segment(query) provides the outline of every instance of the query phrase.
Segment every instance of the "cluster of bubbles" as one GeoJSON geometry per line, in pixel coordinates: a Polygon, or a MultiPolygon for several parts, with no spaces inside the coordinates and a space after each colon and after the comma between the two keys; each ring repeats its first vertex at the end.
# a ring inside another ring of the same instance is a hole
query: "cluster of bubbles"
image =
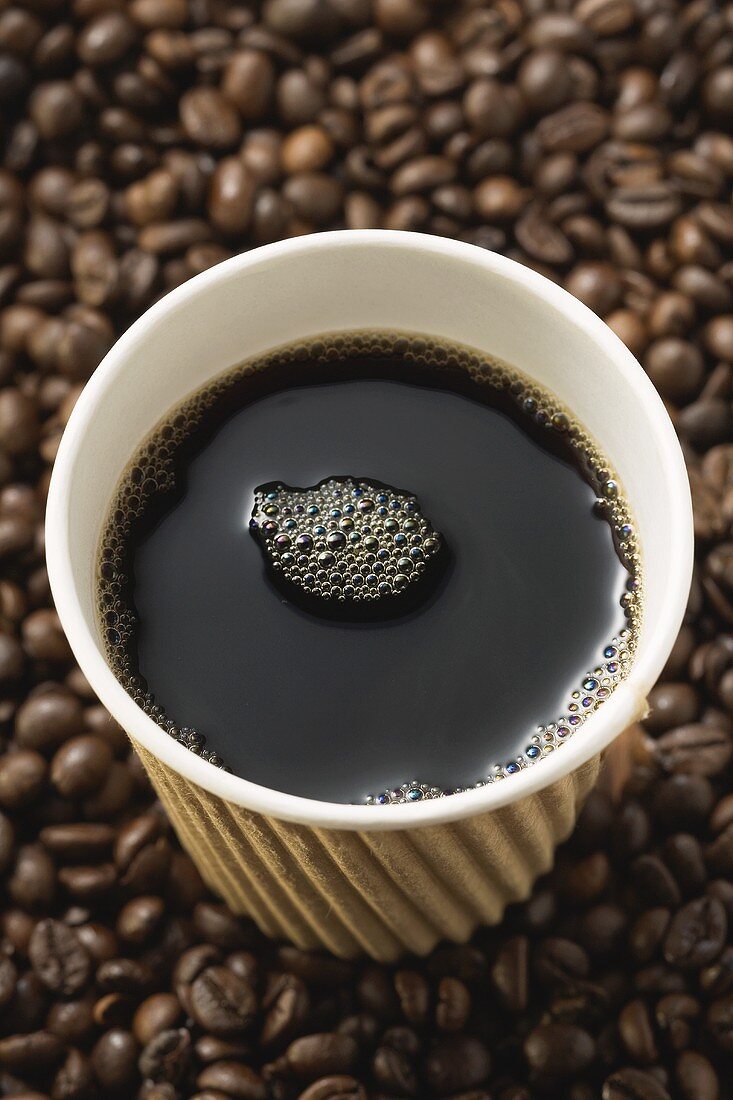
{"type": "Polygon", "coordinates": [[[583,678],[580,688],[573,691],[567,704],[565,714],[552,723],[538,726],[523,753],[508,761],[493,766],[485,776],[468,786],[449,789],[443,789],[414,780],[399,787],[368,796],[367,805],[379,806],[411,803],[438,798],[488,786],[523,771],[563,746],[608,697],[626,675],[633,655],[634,641],[631,629],[625,627],[603,650],[603,660],[583,678]]]}
{"type": "MultiPolygon", "coordinates": [[[[599,690],[581,692],[571,702],[567,719],[541,729],[523,754],[479,782],[479,786],[517,773],[560,746],[587,716],[626,673],[634,648],[643,602],[639,548],[630,513],[615,475],[592,439],[553,395],[505,364],[475,350],[423,336],[391,332],[368,331],[327,334],[313,340],[290,344],[248,361],[212,381],[162,419],[138,449],[122,477],[103,528],[97,580],[98,620],[111,669],[137,704],[171,736],[216,767],[226,767],[220,755],[207,747],[204,734],[173,721],[150,691],[134,659],[137,622],[129,577],[134,529],[147,512],[153,499],[176,489],[176,460],[184,443],[230,388],[277,365],[296,368],[360,358],[401,358],[404,363],[455,376],[455,372],[508,398],[537,428],[563,436],[597,494],[597,510],[609,523],[630,579],[621,600],[629,626],[607,649],[616,648],[626,657],[608,661],[600,673],[590,672],[583,683],[598,680],[599,690]],[[615,673],[608,666],[618,664],[615,673]]],[[[375,804],[416,801],[472,788],[444,791],[419,783],[410,783],[369,800],[375,804]]]]}
{"type": "Polygon", "coordinates": [[[372,481],[333,476],[308,489],[295,489],[278,483],[258,487],[249,527],[260,543],[272,570],[307,596],[346,605],[382,602],[403,594],[420,579],[441,548],[441,538],[421,512],[415,496],[372,481]]]}

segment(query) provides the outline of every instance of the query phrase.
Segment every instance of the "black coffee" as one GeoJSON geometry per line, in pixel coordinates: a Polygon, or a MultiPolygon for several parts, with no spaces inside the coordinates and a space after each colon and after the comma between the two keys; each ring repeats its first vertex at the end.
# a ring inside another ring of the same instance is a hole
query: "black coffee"
{"type": "Polygon", "coordinates": [[[635,535],[612,472],[568,411],[516,372],[467,350],[394,334],[355,334],[284,349],[239,368],[174,411],[145,443],[127,471],[107,526],[100,570],[100,609],[112,666],[127,689],[168,733],[215,764],[272,789],[338,802],[413,801],[505,778],[556,750],[610,694],[632,657],[640,600],[635,535]]]}

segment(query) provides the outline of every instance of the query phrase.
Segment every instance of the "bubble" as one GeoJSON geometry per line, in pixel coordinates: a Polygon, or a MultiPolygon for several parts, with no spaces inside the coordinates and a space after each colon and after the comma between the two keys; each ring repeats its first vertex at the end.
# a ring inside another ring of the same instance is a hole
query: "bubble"
{"type": "Polygon", "coordinates": [[[346,535],[341,531],[333,531],[328,535],[326,540],[328,547],[332,550],[340,550],[346,545],[346,535]]]}
{"type": "Polygon", "coordinates": [[[267,484],[256,490],[250,530],[257,540],[274,574],[292,588],[286,594],[297,603],[299,590],[307,597],[306,610],[332,614],[336,608],[343,615],[359,612],[367,603],[371,603],[370,618],[384,609],[391,616],[394,612],[385,600],[412,590],[418,594],[417,582],[423,578],[434,561],[441,560],[442,539],[421,512],[416,498],[401,490],[377,491],[373,482],[335,475],[308,489],[294,489],[279,483],[279,508],[295,516],[289,536],[282,532],[274,538],[268,537],[267,524],[269,492],[267,484]],[[412,506],[411,527],[430,533],[431,549],[416,561],[400,551],[407,539],[396,517],[391,517],[381,526],[372,527],[366,520],[373,511],[373,503],[380,495],[397,502],[400,510],[408,501],[412,506]],[[328,507],[336,493],[353,498],[357,490],[362,494],[352,515],[342,517],[340,510],[328,507]],[[285,554],[291,538],[300,553],[296,565],[291,554],[285,554]],[[338,512],[329,522],[329,530],[313,518],[338,512]],[[314,583],[304,584],[303,575],[314,576],[314,583]],[[324,602],[321,608],[312,602],[316,595],[324,602]]]}

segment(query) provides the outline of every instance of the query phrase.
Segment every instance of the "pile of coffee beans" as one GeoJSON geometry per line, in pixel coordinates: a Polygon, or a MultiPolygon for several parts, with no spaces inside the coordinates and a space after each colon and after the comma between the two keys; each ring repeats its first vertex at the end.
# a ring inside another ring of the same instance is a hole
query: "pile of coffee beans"
{"type": "Polygon", "coordinates": [[[733,1070],[733,766],[733,137],[733,17],[713,0],[242,0],[19,0],[0,7],[0,905],[0,1095],[32,1100],[348,1100],[442,1097],[463,1100],[516,1100],[556,1095],[573,1100],[726,1100],[733,1070]],[[635,769],[619,805],[596,791],[551,875],[495,929],[396,967],[343,961],[268,942],[210,897],[173,837],[123,733],[98,704],[74,662],[51,604],[43,556],[42,517],[50,470],[61,432],[82,386],[118,334],[163,292],[235,252],[285,236],[341,226],[419,229],[498,249],[556,279],[600,314],[638,356],[667,404],[688,455],[698,540],[698,567],[686,621],[658,687],[635,769]]]}

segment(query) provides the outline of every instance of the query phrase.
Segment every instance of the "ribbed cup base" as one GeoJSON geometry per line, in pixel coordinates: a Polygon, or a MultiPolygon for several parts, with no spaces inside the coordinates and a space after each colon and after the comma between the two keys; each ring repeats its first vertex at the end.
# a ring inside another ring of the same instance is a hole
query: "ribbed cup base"
{"type": "Polygon", "coordinates": [[[497,924],[508,904],[528,897],[535,879],[551,867],[556,846],[570,835],[585,798],[598,777],[601,761],[599,755],[572,773],[535,794],[500,809],[449,824],[391,831],[350,831],[324,829],[289,823],[253,812],[219,798],[177,774],[136,743],[137,750],[178,835],[208,885],[236,913],[250,916],[266,934],[309,949],[322,947],[343,958],[366,954],[388,963],[407,953],[426,954],[442,939],[464,943],[479,924],[497,924]]]}

